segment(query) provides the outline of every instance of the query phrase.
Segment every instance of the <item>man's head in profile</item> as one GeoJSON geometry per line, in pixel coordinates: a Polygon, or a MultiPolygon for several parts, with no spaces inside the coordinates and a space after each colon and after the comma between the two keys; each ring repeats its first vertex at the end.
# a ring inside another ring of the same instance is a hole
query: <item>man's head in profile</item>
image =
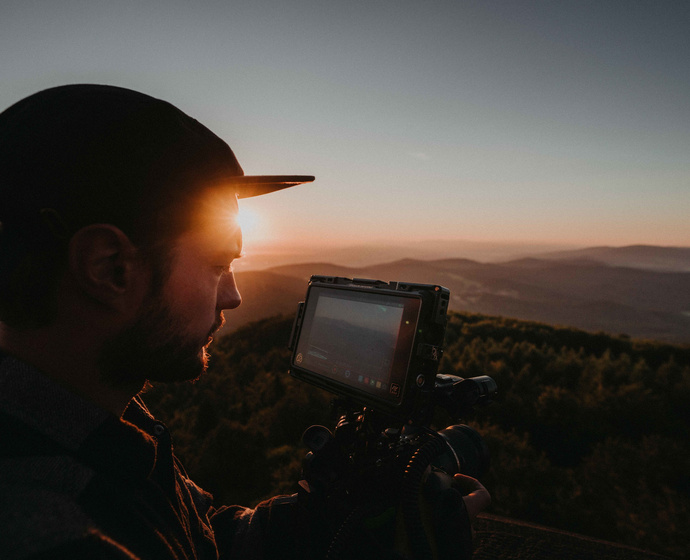
{"type": "Polygon", "coordinates": [[[206,348],[223,321],[222,310],[235,308],[241,301],[230,266],[242,251],[241,231],[237,223],[237,198],[260,195],[313,179],[305,176],[245,176],[230,147],[211,131],[169,103],[129,90],[110,86],[74,85],[49,89],[26,98],[0,114],[0,344],[4,352],[24,360],[91,399],[102,398],[104,407],[120,409],[146,380],[179,380],[196,378],[206,367],[206,348]]]}
{"type": "MultiPolygon", "coordinates": [[[[168,429],[149,413],[138,393],[147,381],[193,380],[207,368],[206,348],[223,320],[223,310],[237,307],[241,300],[230,265],[242,253],[242,238],[237,218],[238,198],[260,195],[314,179],[308,176],[245,176],[229,146],[201,124],[168,103],[134,91],[110,86],[74,85],[44,90],[0,112],[0,418],[5,447],[0,465],[0,541],[17,558],[300,558],[325,556],[332,522],[320,505],[310,512],[294,496],[279,496],[250,510],[237,506],[214,508],[212,497],[189,479],[175,455],[168,429]]],[[[463,534],[462,546],[471,544],[469,517],[488,505],[489,495],[477,480],[468,478],[463,496],[454,491],[451,545],[457,549],[456,534],[463,534]]]]}

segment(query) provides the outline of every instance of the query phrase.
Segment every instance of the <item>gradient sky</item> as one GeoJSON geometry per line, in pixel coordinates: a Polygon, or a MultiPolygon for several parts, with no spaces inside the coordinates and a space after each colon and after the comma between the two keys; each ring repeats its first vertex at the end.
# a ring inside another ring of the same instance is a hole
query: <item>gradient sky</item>
{"type": "Polygon", "coordinates": [[[397,241],[449,238],[497,241],[527,241],[621,245],[637,243],[690,246],[690,3],[678,1],[407,1],[251,0],[185,1],[1,1],[0,10],[0,110],[34,91],[55,85],[79,82],[109,83],[133,88],[172,102],[227,140],[248,174],[316,174],[316,183],[244,202],[244,207],[258,216],[258,230],[247,232],[247,245],[270,238],[297,245],[309,239],[328,242],[397,241]]]}

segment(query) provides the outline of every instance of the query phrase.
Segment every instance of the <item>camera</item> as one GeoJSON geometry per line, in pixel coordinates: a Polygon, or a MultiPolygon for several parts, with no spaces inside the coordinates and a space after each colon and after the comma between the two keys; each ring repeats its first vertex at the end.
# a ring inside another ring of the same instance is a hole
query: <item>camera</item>
{"type": "Polygon", "coordinates": [[[303,441],[310,450],[303,463],[303,479],[300,483],[303,498],[313,507],[324,507],[343,521],[329,550],[346,546],[353,527],[396,505],[402,510],[407,532],[416,557],[429,557],[429,549],[419,511],[419,493],[431,470],[441,470],[448,474],[462,473],[478,478],[489,468],[488,448],[477,431],[465,425],[454,425],[438,432],[430,428],[437,407],[443,407],[454,419],[463,417],[476,405],[490,402],[497,389],[495,381],[487,376],[465,379],[452,375],[438,375],[438,368],[442,355],[450,294],[448,289],[438,285],[327,276],[311,276],[304,302],[299,304],[289,343],[292,353],[290,372],[292,376],[333,393],[336,424],[334,431],[322,426],[312,426],[304,432],[303,441]]]}
{"type": "Polygon", "coordinates": [[[294,351],[291,367],[291,375],[342,396],[348,396],[381,412],[399,416],[421,409],[433,389],[438,362],[441,356],[450,291],[440,286],[384,282],[371,280],[334,277],[312,276],[304,303],[299,307],[291,340],[294,351]]]}

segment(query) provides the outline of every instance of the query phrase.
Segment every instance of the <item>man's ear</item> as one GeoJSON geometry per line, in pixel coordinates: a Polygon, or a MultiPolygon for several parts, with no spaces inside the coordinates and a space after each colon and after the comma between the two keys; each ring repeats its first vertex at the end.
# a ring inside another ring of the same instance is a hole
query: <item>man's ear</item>
{"type": "Polygon", "coordinates": [[[131,291],[136,283],[138,271],[136,248],[127,235],[115,226],[107,224],[92,224],[81,229],[72,236],[69,247],[69,266],[72,277],[83,291],[91,297],[109,306],[116,305],[116,302],[131,291]]]}

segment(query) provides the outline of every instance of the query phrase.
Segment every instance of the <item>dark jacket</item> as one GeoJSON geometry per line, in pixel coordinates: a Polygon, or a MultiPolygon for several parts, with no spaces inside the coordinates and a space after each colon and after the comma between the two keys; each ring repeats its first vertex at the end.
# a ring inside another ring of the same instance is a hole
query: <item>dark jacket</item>
{"type": "MultiPolygon", "coordinates": [[[[174,454],[168,429],[150,414],[139,397],[134,397],[121,419],[70,392],[22,361],[0,355],[0,557],[4,560],[81,559],[176,560],[200,559],[287,560],[323,558],[328,548],[336,543],[344,558],[373,559],[400,558],[392,549],[393,532],[357,526],[353,532],[337,532],[343,517],[332,518],[332,508],[304,507],[310,501],[284,495],[262,503],[252,510],[239,506],[214,508],[211,496],[190,480],[174,454]]],[[[444,558],[470,558],[471,538],[463,500],[455,490],[439,494],[434,501],[434,524],[444,558]]]]}
{"type": "Polygon", "coordinates": [[[211,496],[190,480],[174,454],[167,428],[151,416],[139,398],[133,399],[121,419],[64,389],[28,365],[11,357],[5,357],[0,364],[0,549],[6,560],[29,558],[197,559],[234,558],[261,559],[293,556],[283,535],[291,534],[295,501],[292,497],[278,497],[251,510],[237,506],[214,509],[211,496]]]}

